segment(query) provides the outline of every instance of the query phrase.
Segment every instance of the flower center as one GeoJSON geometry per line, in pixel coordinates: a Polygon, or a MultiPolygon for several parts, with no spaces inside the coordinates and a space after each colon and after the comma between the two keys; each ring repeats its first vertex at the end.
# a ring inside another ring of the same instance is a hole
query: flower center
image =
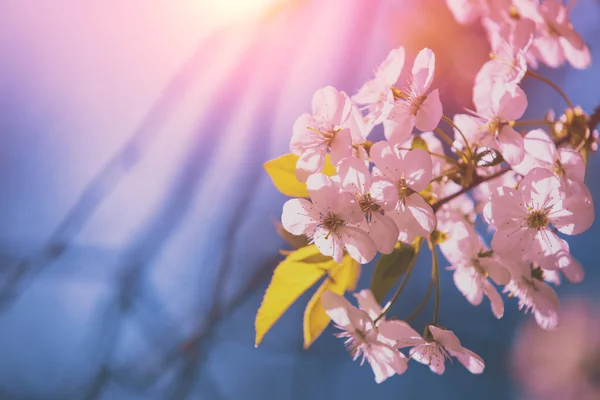
{"type": "Polygon", "coordinates": [[[335,233],[344,225],[344,221],[331,212],[330,213],[326,215],[323,221],[323,226],[328,230],[333,233],[335,233]]]}
{"type": "Polygon", "coordinates": [[[472,259],[472,268],[480,275],[484,278],[488,278],[488,274],[482,266],[478,258],[474,258],[476,259],[472,259]]]}
{"type": "Polygon", "coordinates": [[[322,129],[310,127],[306,127],[310,130],[311,130],[319,135],[327,147],[331,147],[331,145],[334,140],[336,135],[341,129],[342,128],[337,127],[333,127],[326,129],[322,129]]]}
{"type": "Polygon", "coordinates": [[[527,218],[527,223],[529,228],[540,229],[548,225],[548,219],[547,214],[549,213],[545,210],[531,210],[527,218]]]}
{"type": "Polygon", "coordinates": [[[363,196],[358,197],[358,204],[360,208],[363,213],[368,214],[375,212],[377,212],[381,210],[381,208],[372,198],[369,192],[363,196]]]}
{"type": "Polygon", "coordinates": [[[553,171],[558,177],[563,178],[566,176],[566,171],[563,165],[560,161],[561,160],[556,160],[553,166],[553,171]]]}
{"type": "Polygon", "coordinates": [[[404,178],[401,178],[397,185],[397,189],[399,200],[404,203],[406,203],[406,198],[412,194],[416,192],[409,187],[408,187],[404,178]]]}

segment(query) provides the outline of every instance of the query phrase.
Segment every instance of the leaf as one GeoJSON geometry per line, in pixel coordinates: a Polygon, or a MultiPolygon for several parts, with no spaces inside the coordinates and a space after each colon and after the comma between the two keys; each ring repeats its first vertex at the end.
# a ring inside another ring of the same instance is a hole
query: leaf
{"type": "Polygon", "coordinates": [[[328,276],[318,289],[307,304],[304,314],[303,328],[304,334],[304,349],[309,348],[312,344],[322,333],[330,322],[330,319],[325,310],[320,300],[323,293],[328,290],[338,294],[343,295],[345,291],[354,291],[360,274],[360,264],[347,255],[343,259],[340,265],[336,265],[328,272],[328,276]]]}
{"type": "MultiPolygon", "coordinates": [[[[296,177],[296,164],[299,157],[293,153],[289,153],[268,161],[262,165],[270,177],[273,183],[282,194],[292,197],[310,197],[305,184],[299,181],[296,177]]],[[[336,174],[335,166],[331,162],[327,153],[324,167],[322,172],[329,176],[336,174]]]]}
{"type": "Polygon", "coordinates": [[[256,335],[255,346],[259,345],[264,336],[281,316],[291,305],[300,296],[326,274],[328,270],[335,266],[340,266],[331,257],[321,258],[319,256],[323,257],[314,244],[302,248],[292,253],[276,267],[269,285],[266,291],[261,305],[256,315],[255,324],[256,335]],[[306,261],[320,260],[320,262],[311,263],[306,261]]]}
{"type": "Polygon", "coordinates": [[[377,301],[381,304],[389,291],[406,271],[415,256],[416,252],[415,245],[409,245],[398,242],[391,254],[381,256],[374,270],[371,281],[371,289],[377,301]]]}
{"type": "Polygon", "coordinates": [[[411,149],[417,149],[417,148],[425,150],[425,151],[429,151],[428,146],[425,140],[419,135],[415,135],[412,142],[411,149]]]}

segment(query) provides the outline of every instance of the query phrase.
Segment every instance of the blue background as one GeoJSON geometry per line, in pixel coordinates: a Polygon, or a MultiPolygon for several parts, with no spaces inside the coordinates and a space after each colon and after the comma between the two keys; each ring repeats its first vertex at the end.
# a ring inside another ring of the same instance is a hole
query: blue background
{"type": "MultiPolygon", "coordinates": [[[[273,227],[285,198],[272,187],[261,163],[286,152],[294,118],[309,109],[313,90],[329,84],[353,94],[389,50],[406,42],[410,52],[429,45],[439,54],[438,64],[470,56],[457,48],[456,38],[480,40],[482,33],[476,27],[455,27],[442,1],[297,1],[255,26],[242,25],[201,34],[201,16],[175,6],[111,0],[92,7],[65,0],[61,7],[23,2],[3,2],[0,52],[0,399],[160,399],[164,398],[233,399],[395,398],[399,397],[508,399],[518,396],[509,372],[509,353],[516,327],[524,320],[514,299],[505,299],[507,312],[502,320],[494,319],[487,303],[472,308],[453,286],[451,272],[442,274],[441,322],[454,330],[464,344],[487,360],[485,374],[473,377],[456,362],[439,377],[414,362],[406,374],[376,386],[370,369],[352,361],[330,327],[308,351],[302,349],[302,314],[310,293],[304,296],[277,322],[258,349],[254,348],[254,318],[274,266],[280,259],[276,251],[284,245],[273,227]]],[[[558,290],[561,297],[582,296],[598,300],[599,271],[597,253],[600,224],[595,223],[590,230],[569,240],[572,252],[586,269],[586,280],[580,285],[563,284],[558,290]]],[[[588,112],[600,104],[600,71],[595,64],[585,71],[540,69],[588,112]]],[[[597,1],[580,1],[574,8],[571,19],[596,56],[600,43],[600,7],[597,1]]],[[[420,258],[410,284],[395,309],[403,317],[418,304],[429,280],[429,255],[420,258]]],[[[530,105],[528,116],[536,120],[550,108],[560,110],[565,106],[552,90],[536,82],[525,81],[530,105]]],[[[460,84],[462,67],[453,64],[437,81],[449,111],[460,109],[452,95],[469,92],[460,84]]],[[[587,182],[595,200],[600,198],[600,160],[594,154],[588,165],[587,182]]],[[[431,304],[414,323],[418,330],[431,316],[431,304]]],[[[364,266],[359,288],[367,287],[372,266],[364,266]]]]}

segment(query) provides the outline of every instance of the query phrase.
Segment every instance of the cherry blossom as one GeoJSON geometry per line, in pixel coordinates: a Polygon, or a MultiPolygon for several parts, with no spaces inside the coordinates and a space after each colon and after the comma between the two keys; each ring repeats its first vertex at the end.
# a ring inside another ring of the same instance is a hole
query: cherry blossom
{"type": "Polygon", "coordinates": [[[539,167],[547,169],[553,172],[560,178],[566,181],[566,185],[570,181],[583,182],[585,175],[585,162],[580,153],[572,149],[562,147],[557,149],[556,145],[547,133],[540,129],[529,131],[524,137],[524,141],[525,157],[521,163],[513,166],[513,169],[520,174],[525,175],[534,168],[539,167]]]}
{"type": "Polygon", "coordinates": [[[388,117],[384,122],[384,132],[387,139],[393,144],[401,143],[407,139],[415,126],[422,131],[431,131],[435,129],[441,120],[443,112],[438,89],[429,92],[433,80],[435,69],[435,54],[429,49],[425,48],[419,52],[414,62],[411,76],[406,87],[395,92],[396,101],[393,108],[388,117]]]}
{"type": "Polygon", "coordinates": [[[398,80],[404,66],[405,52],[403,47],[391,50],[387,57],[378,67],[374,78],[363,85],[358,92],[352,99],[359,104],[365,105],[368,113],[365,119],[369,128],[376,124],[381,123],[389,114],[393,108],[394,100],[392,89],[398,80]]]}
{"type": "Polygon", "coordinates": [[[386,337],[397,340],[396,347],[401,348],[413,346],[410,352],[411,359],[423,364],[428,365],[431,371],[437,374],[443,374],[445,370],[445,360],[455,356],[471,373],[478,374],[483,372],[485,365],[480,356],[470,350],[463,347],[457,337],[452,331],[439,328],[434,325],[428,325],[426,337],[415,337],[414,334],[407,334],[406,328],[399,324],[395,325],[391,325],[382,326],[380,330],[386,337]]]}
{"type": "Polygon", "coordinates": [[[497,228],[492,241],[492,249],[504,258],[539,261],[543,268],[556,269],[555,263],[548,262],[564,247],[550,225],[565,234],[572,235],[588,230],[594,219],[592,200],[586,196],[570,196],[564,199],[564,193],[559,180],[552,172],[542,168],[534,168],[520,182],[518,190],[506,187],[499,188],[497,192],[491,195],[490,201],[484,209],[484,214],[488,222],[497,228]]]}
{"type": "MultiPolygon", "coordinates": [[[[362,356],[361,365],[367,360],[374,372],[376,382],[380,383],[395,374],[403,374],[407,368],[407,358],[393,346],[394,342],[382,334],[378,330],[373,318],[373,314],[369,315],[368,311],[374,312],[374,307],[378,306],[370,294],[363,291],[357,295],[361,308],[365,305],[366,309],[360,309],[351,305],[344,297],[330,291],[325,291],[321,297],[322,304],[329,316],[334,322],[338,328],[342,330],[337,336],[345,339],[346,347],[355,361],[362,356]]],[[[386,324],[384,320],[379,325],[386,324]]]]}
{"type": "Polygon", "coordinates": [[[385,200],[393,197],[396,187],[390,182],[380,177],[372,178],[367,166],[361,160],[354,158],[348,158],[341,161],[337,166],[342,187],[356,196],[356,200],[364,216],[358,227],[369,233],[379,251],[385,254],[391,253],[397,241],[399,231],[394,221],[386,213],[392,212],[397,204],[385,200]]]}
{"type": "Polygon", "coordinates": [[[493,256],[486,254],[488,250],[474,228],[462,221],[454,224],[448,234],[448,239],[440,244],[440,250],[452,265],[448,268],[454,271],[454,282],[459,290],[471,304],[476,306],[482,303],[484,295],[490,299],[493,314],[497,318],[501,318],[504,313],[504,304],[500,295],[488,278],[500,285],[506,285],[510,280],[510,272],[493,256]]]}
{"type": "Polygon", "coordinates": [[[290,150],[300,157],[296,166],[296,174],[299,181],[305,182],[309,175],[322,170],[325,160],[325,155],[329,149],[331,156],[331,160],[335,164],[343,158],[352,156],[353,150],[352,144],[359,144],[365,141],[364,133],[365,129],[361,113],[356,106],[345,93],[330,86],[315,91],[312,101],[312,114],[305,113],[297,119],[294,125],[292,138],[290,144],[290,150]]]}
{"type": "MultiPolygon", "coordinates": [[[[513,127],[511,122],[521,117],[527,107],[527,99],[525,94],[519,86],[498,81],[493,82],[485,81],[476,85],[474,89],[474,99],[477,111],[472,115],[457,114],[454,118],[455,124],[461,129],[469,143],[493,148],[499,151],[507,162],[512,165],[520,163],[523,159],[525,153],[523,145],[523,139],[513,127]]],[[[456,141],[461,142],[463,138],[455,135],[456,141]]]]}
{"type": "Polygon", "coordinates": [[[377,251],[376,245],[367,232],[353,225],[361,222],[364,217],[353,195],[349,193],[341,192],[327,176],[319,173],[310,176],[307,181],[307,186],[312,202],[305,199],[290,199],[283,205],[282,225],[289,232],[295,235],[305,234],[312,240],[323,255],[332,256],[336,262],[341,263],[344,249],[353,258],[360,263],[367,263],[373,259],[377,251]]]}
{"type": "Polygon", "coordinates": [[[424,190],[428,185],[432,176],[432,165],[431,156],[425,151],[421,149],[414,149],[410,151],[402,151],[383,141],[375,143],[371,148],[370,155],[377,168],[376,172],[396,187],[396,191],[387,191],[379,193],[378,201],[384,201],[390,204],[395,204],[394,210],[388,214],[395,222],[399,230],[398,240],[405,242],[410,242],[417,236],[425,237],[434,230],[436,222],[435,216],[431,207],[418,192],[424,190]]]}
{"type": "Polygon", "coordinates": [[[512,261],[505,264],[511,272],[511,280],[505,287],[504,292],[519,299],[519,310],[524,310],[525,313],[531,311],[534,315],[537,324],[543,329],[549,330],[554,329],[558,326],[559,319],[558,314],[559,300],[554,290],[544,282],[542,269],[534,269],[527,263],[520,261],[512,261]]]}
{"type": "Polygon", "coordinates": [[[545,0],[540,5],[537,12],[527,16],[536,22],[537,29],[536,36],[533,42],[532,50],[538,60],[551,67],[556,68],[562,65],[566,59],[573,67],[581,69],[586,68],[591,64],[591,58],[589,50],[581,36],[574,30],[569,18],[567,8],[557,0],[545,0]]]}

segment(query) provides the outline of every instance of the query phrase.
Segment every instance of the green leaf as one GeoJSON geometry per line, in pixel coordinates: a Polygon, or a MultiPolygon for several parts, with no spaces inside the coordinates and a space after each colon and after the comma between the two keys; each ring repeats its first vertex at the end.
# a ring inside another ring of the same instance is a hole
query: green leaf
{"type": "Polygon", "coordinates": [[[412,142],[411,149],[418,149],[416,148],[422,149],[426,151],[429,151],[428,146],[425,140],[420,136],[415,135],[412,142]]]}
{"type": "Polygon", "coordinates": [[[382,255],[375,267],[372,277],[370,287],[377,301],[381,304],[389,291],[398,281],[401,276],[405,273],[416,255],[416,250],[415,245],[409,245],[398,242],[392,253],[388,255],[382,255]]]}

